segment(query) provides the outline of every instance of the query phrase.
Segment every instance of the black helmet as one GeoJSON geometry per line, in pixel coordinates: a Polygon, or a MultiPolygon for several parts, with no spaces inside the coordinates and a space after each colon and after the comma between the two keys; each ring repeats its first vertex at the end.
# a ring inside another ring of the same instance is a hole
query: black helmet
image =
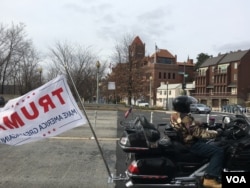
{"type": "Polygon", "coordinates": [[[174,99],[173,102],[173,109],[178,112],[183,113],[189,113],[190,111],[190,104],[192,104],[197,103],[197,99],[194,98],[194,97],[183,95],[184,96],[179,96],[174,99]]]}

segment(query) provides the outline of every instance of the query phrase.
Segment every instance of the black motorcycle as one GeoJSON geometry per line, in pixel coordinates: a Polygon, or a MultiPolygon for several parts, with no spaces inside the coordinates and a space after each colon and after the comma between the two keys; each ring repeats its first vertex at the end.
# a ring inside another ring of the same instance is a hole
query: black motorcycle
{"type": "MultiPolygon", "coordinates": [[[[132,154],[131,160],[132,160],[128,166],[124,177],[120,178],[126,181],[126,187],[201,187],[204,174],[204,172],[208,164],[208,159],[200,158],[191,153],[187,147],[181,143],[179,134],[168,124],[161,124],[166,127],[163,136],[158,129],[143,116],[138,116],[135,122],[138,129],[128,129],[124,131],[122,136],[120,139],[119,144],[125,153],[132,154]]],[[[223,172],[249,172],[250,168],[250,123],[247,117],[243,115],[237,115],[231,117],[227,116],[223,117],[222,123],[206,123],[203,125],[211,129],[220,130],[221,136],[215,139],[207,140],[208,144],[216,144],[225,148],[226,154],[223,172]]]]}

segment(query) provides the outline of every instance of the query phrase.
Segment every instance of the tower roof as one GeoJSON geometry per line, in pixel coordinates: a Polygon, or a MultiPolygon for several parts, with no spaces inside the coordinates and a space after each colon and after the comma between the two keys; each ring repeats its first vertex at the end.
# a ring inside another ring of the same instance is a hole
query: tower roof
{"type": "Polygon", "coordinates": [[[143,45],[143,43],[140,38],[139,36],[136,36],[132,43],[132,45],[136,45],[134,44],[139,45],[143,45]]]}

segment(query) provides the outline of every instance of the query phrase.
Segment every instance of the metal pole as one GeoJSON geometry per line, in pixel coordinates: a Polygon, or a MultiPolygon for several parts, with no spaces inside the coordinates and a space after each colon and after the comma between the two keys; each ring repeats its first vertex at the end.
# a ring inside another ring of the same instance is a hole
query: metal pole
{"type": "Polygon", "coordinates": [[[98,104],[99,94],[99,68],[97,68],[97,84],[96,97],[97,95],[96,100],[97,105],[98,104]]]}
{"type": "Polygon", "coordinates": [[[186,72],[185,74],[186,70],[186,66],[185,65],[186,63],[184,61],[184,85],[185,83],[185,78],[186,72]]]}
{"type": "Polygon", "coordinates": [[[153,123],[153,112],[151,112],[150,123],[153,123]]]}
{"type": "Polygon", "coordinates": [[[97,116],[97,111],[95,111],[95,125],[94,123],[95,127],[93,128],[96,128],[96,124],[97,116]]]}
{"type": "Polygon", "coordinates": [[[166,106],[166,110],[168,110],[168,80],[167,82],[167,95],[166,106]]]}
{"type": "Polygon", "coordinates": [[[150,87],[150,91],[149,95],[150,95],[149,102],[150,108],[152,105],[152,98],[151,100],[152,96],[152,82],[151,84],[152,80],[152,76],[150,76],[149,79],[150,86],[148,87],[150,87]]]}
{"type": "Polygon", "coordinates": [[[183,94],[186,95],[186,89],[185,91],[186,87],[185,89],[186,85],[186,79],[185,81],[186,72],[185,74],[186,70],[185,64],[186,64],[184,61],[184,67],[183,80],[183,87],[184,85],[183,90],[183,94]]]}
{"type": "Polygon", "coordinates": [[[97,84],[96,97],[96,102],[98,105],[99,99],[99,72],[100,64],[98,60],[96,64],[97,70],[97,84]]]}
{"type": "Polygon", "coordinates": [[[112,178],[112,175],[110,170],[108,166],[108,164],[104,156],[104,154],[101,147],[96,135],[96,134],[92,125],[89,119],[84,106],[78,91],[74,83],[73,79],[70,74],[68,70],[68,68],[66,64],[65,65],[64,64],[65,68],[65,69],[69,77],[75,91],[77,95],[78,99],[80,102],[82,109],[87,120],[89,126],[94,137],[100,153],[104,162],[105,166],[109,176],[109,178],[112,178]]]}
{"type": "Polygon", "coordinates": [[[150,100],[149,98],[150,108],[151,106],[151,78],[150,80],[150,100]]]}

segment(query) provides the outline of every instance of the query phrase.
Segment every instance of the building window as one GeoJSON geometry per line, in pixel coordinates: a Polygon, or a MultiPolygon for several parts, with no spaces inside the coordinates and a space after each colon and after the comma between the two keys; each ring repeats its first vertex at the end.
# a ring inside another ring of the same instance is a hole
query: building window
{"type": "Polygon", "coordinates": [[[166,72],[164,72],[163,78],[166,79],[166,72]]]}
{"type": "Polygon", "coordinates": [[[161,72],[159,72],[159,79],[161,79],[161,72]]]}
{"type": "Polygon", "coordinates": [[[171,79],[171,73],[168,73],[168,79],[171,79]]]}
{"type": "Polygon", "coordinates": [[[237,69],[237,65],[238,65],[236,61],[234,64],[234,69],[237,69]]]}
{"type": "Polygon", "coordinates": [[[205,74],[205,70],[203,69],[201,73],[201,76],[204,76],[205,74]]]}
{"type": "Polygon", "coordinates": [[[234,76],[234,80],[237,80],[237,74],[235,72],[234,76]]]}
{"type": "Polygon", "coordinates": [[[237,94],[237,89],[235,88],[231,88],[231,94],[237,94]]]}

